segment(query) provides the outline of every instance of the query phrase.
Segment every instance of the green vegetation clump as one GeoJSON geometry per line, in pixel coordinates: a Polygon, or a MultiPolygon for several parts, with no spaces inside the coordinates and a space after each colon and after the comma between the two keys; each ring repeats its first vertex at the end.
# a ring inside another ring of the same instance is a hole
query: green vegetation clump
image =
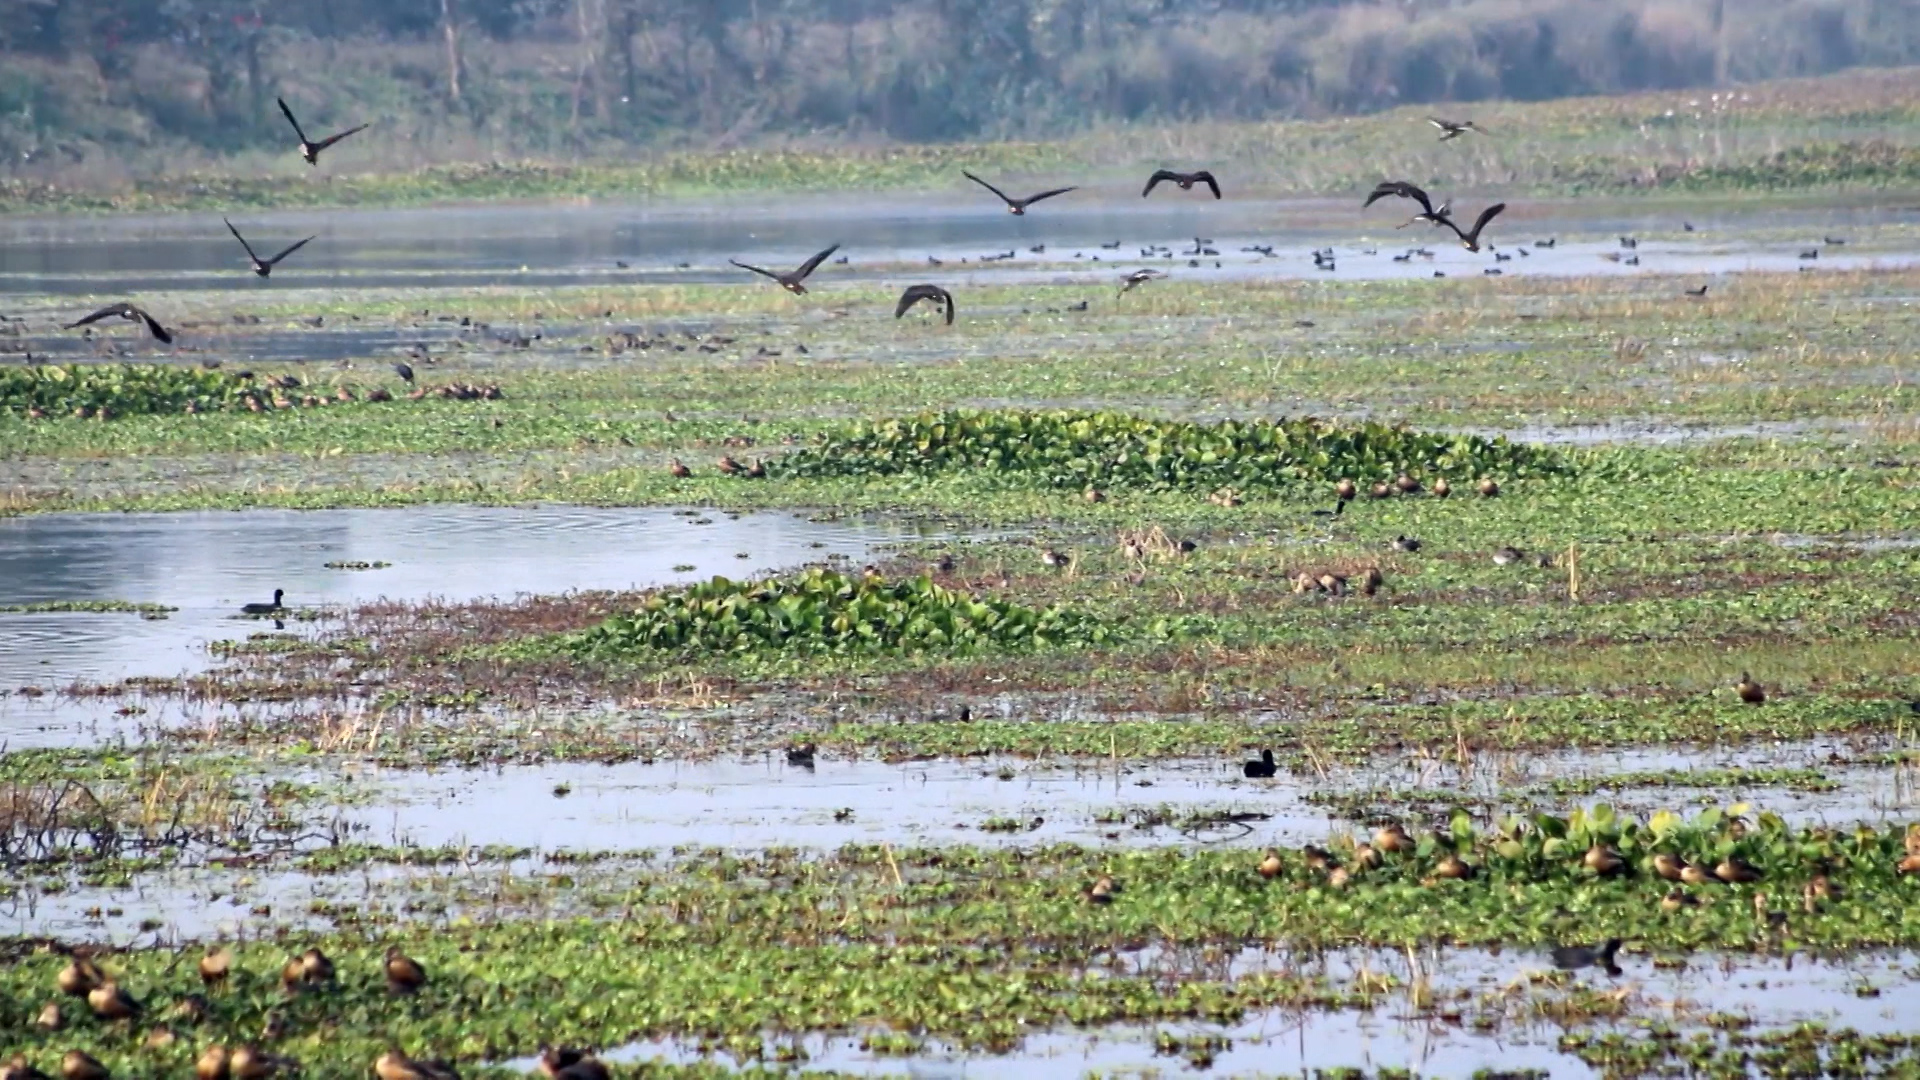
{"type": "Polygon", "coordinates": [[[769,464],[770,471],[789,476],[822,477],[942,473],[967,469],[1032,475],[1050,486],[1209,490],[1225,487],[1269,489],[1342,478],[1365,482],[1393,480],[1403,472],[1425,480],[1445,477],[1454,483],[1484,476],[1515,477],[1570,473],[1570,463],[1552,451],[1499,438],[1429,433],[1375,423],[1339,423],[1313,418],[1205,423],[1150,419],[1112,411],[952,410],[874,422],[860,421],[822,435],[814,445],[769,464]]]}
{"type": "Polygon", "coordinates": [[[83,415],[111,417],[227,408],[248,394],[248,383],[230,374],[172,365],[142,364],[102,365],[34,365],[0,371],[0,409],[26,415],[83,415]]]}
{"type": "Polygon", "coordinates": [[[650,651],[716,655],[829,655],[872,656],[931,652],[962,656],[992,650],[1107,643],[1118,639],[1115,631],[1095,618],[1056,606],[1040,610],[1001,600],[977,598],[937,585],[924,576],[889,584],[876,576],[850,577],[829,569],[813,568],[794,575],[739,583],[720,576],[686,589],[656,592],[637,609],[565,638],[562,650],[580,659],[616,659],[650,651]]]}

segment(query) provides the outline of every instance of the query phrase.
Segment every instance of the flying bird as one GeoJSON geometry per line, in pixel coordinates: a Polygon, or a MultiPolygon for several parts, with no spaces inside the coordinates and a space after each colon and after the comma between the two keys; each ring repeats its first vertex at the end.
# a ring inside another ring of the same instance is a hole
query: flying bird
{"type": "Polygon", "coordinates": [[[1153,173],[1143,191],[1143,198],[1151,194],[1156,185],[1164,181],[1174,182],[1181,190],[1190,190],[1196,183],[1203,184],[1210,189],[1217,200],[1221,198],[1221,192],[1215,177],[1208,171],[1202,170],[1191,173],[1180,173],[1164,169],[1160,169],[1153,173]]]}
{"type": "Polygon", "coordinates": [[[995,186],[969,172],[962,170],[964,176],[989,190],[1005,202],[1009,213],[1016,216],[1023,216],[1029,206],[1040,201],[1075,190],[1075,187],[1066,187],[1044,191],[1022,199],[1011,198],[995,186]]]}
{"type": "Polygon", "coordinates": [[[1472,120],[1456,122],[1437,117],[1427,117],[1428,123],[1441,132],[1439,141],[1447,141],[1471,132],[1485,134],[1472,120]]]}
{"type": "Polygon", "coordinates": [[[1122,279],[1124,283],[1120,289],[1118,295],[1123,295],[1136,287],[1149,281],[1168,276],[1163,272],[1149,268],[1132,271],[1122,279]]]}
{"type": "Polygon", "coordinates": [[[793,272],[784,274],[778,273],[730,259],[732,265],[758,274],[775,281],[788,291],[801,296],[808,292],[803,282],[820,264],[837,250],[840,245],[836,244],[813,256],[793,272]]]}
{"type": "Polygon", "coordinates": [[[362,124],[330,136],[317,142],[310,140],[305,133],[284,99],[276,98],[278,106],[295,131],[300,141],[299,148],[302,156],[310,166],[316,165],[319,154],[326,149],[346,138],[366,128],[368,124],[362,124]]]}
{"type": "MultiPolygon", "coordinates": [[[[1484,209],[1476,220],[1471,230],[1464,231],[1450,218],[1443,218],[1442,223],[1455,232],[1466,250],[1476,252],[1480,251],[1479,240],[1480,234],[1486,225],[1506,208],[1505,203],[1497,203],[1484,209]]],[[[1637,263],[1637,258],[1631,261],[1637,263]]]]}
{"type": "Polygon", "coordinates": [[[903,317],[915,304],[925,300],[944,310],[946,324],[951,325],[955,320],[956,310],[951,294],[940,286],[929,284],[919,284],[908,287],[903,293],[896,306],[896,319],[903,317]]]}
{"type": "Polygon", "coordinates": [[[275,266],[285,258],[317,237],[310,236],[291,245],[269,259],[263,260],[254,252],[250,245],[228,219],[223,219],[230,231],[247,252],[253,272],[259,277],[268,278],[275,266]]]}
{"type": "Polygon", "coordinates": [[[1421,212],[1395,228],[1403,228],[1416,222],[1425,221],[1437,227],[1447,220],[1450,210],[1450,202],[1444,202],[1436,209],[1424,190],[1406,181],[1383,181],[1372,191],[1363,205],[1363,209],[1384,198],[1395,197],[1410,199],[1421,207],[1421,212]]]}
{"type": "Polygon", "coordinates": [[[102,308],[70,324],[66,324],[63,329],[72,330],[108,318],[117,316],[128,321],[141,322],[151,336],[163,343],[172,344],[173,335],[151,315],[135,305],[125,302],[119,302],[102,308]]]}

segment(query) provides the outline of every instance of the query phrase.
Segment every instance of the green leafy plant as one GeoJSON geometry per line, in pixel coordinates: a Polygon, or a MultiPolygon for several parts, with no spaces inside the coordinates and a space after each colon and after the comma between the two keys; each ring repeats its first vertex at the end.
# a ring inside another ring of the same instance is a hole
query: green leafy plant
{"type": "Polygon", "coordinates": [[[1115,411],[950,410],[875,422],[858,421],[822,435],[812,446],[768,464],[779,475],[813,477],[939,473],[967,469],[1030,475],[1053,487],[1121,487],[1212,491],[1223,487],[1271,489],[1344,477],[1367,482],[1392,480],[1403,472],[1425,480],[1445,477],[1456,483],[1483,476],[1518,477],[1570,473],[1573,467],[1557,452],[1496,438],[1421,432],[1374,423],[1340,423],[1311,418],[1200,423],[1145,418],[1115,411]]]}

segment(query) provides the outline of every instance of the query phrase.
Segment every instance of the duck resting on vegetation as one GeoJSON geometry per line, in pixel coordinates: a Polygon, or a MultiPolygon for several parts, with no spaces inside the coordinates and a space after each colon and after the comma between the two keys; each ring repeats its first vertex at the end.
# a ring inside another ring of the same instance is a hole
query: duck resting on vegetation
{"type": "Polygon", "coordinates": [[[1735,688],[1740,699],[1744,702],[1750,704],[1763,704],[1766,700],[1766,693],[1764,687],[1753,679],[1749,672],[1743,672],[1735,688]]]}

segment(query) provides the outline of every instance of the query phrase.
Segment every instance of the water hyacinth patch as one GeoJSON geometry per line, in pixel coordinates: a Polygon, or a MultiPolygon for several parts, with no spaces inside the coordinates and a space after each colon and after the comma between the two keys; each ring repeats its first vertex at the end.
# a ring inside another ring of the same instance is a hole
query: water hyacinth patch
{"type": "Polygon", "coordinates": [[[742,583],[719,577],[686,589],[654,592],[638,609],[563,639],[562,651],[581,659],[618,659],[646,652],[728,655],[767,654],[872,656],[931,652],[952,655],[1053,646],[1106,644],[1119,639],[1116,631],[1096,618],[1058,606],[1038,609],[991,598],[978,598],[935,584],[925,576],[889,583],[874,575],[848,576],[829,569],[813,568],[793,575],[742,583]]]}
{"type": "Polygon", "coordinates": [[[1348,423],[1309,418],[1202,423],[1151,419],[1113,411],[954,409],[874,422],[859,421],[822,435],[812,446],[768,464],[777,475],[815,477],[941,473],[966,469],[1031,475],[1049,486],[1216,490],[1225,487],[1268,489],[1347,478],[1360,482],[1391,481],[1404,473],[1426,481],[1444,477],[1456,483],[1489,476],[1504,478],[1568,474],[1573,468],[1562,456],[1548,449],[1478,436],[1428,433],[1374,423],[1348,423]]]}

